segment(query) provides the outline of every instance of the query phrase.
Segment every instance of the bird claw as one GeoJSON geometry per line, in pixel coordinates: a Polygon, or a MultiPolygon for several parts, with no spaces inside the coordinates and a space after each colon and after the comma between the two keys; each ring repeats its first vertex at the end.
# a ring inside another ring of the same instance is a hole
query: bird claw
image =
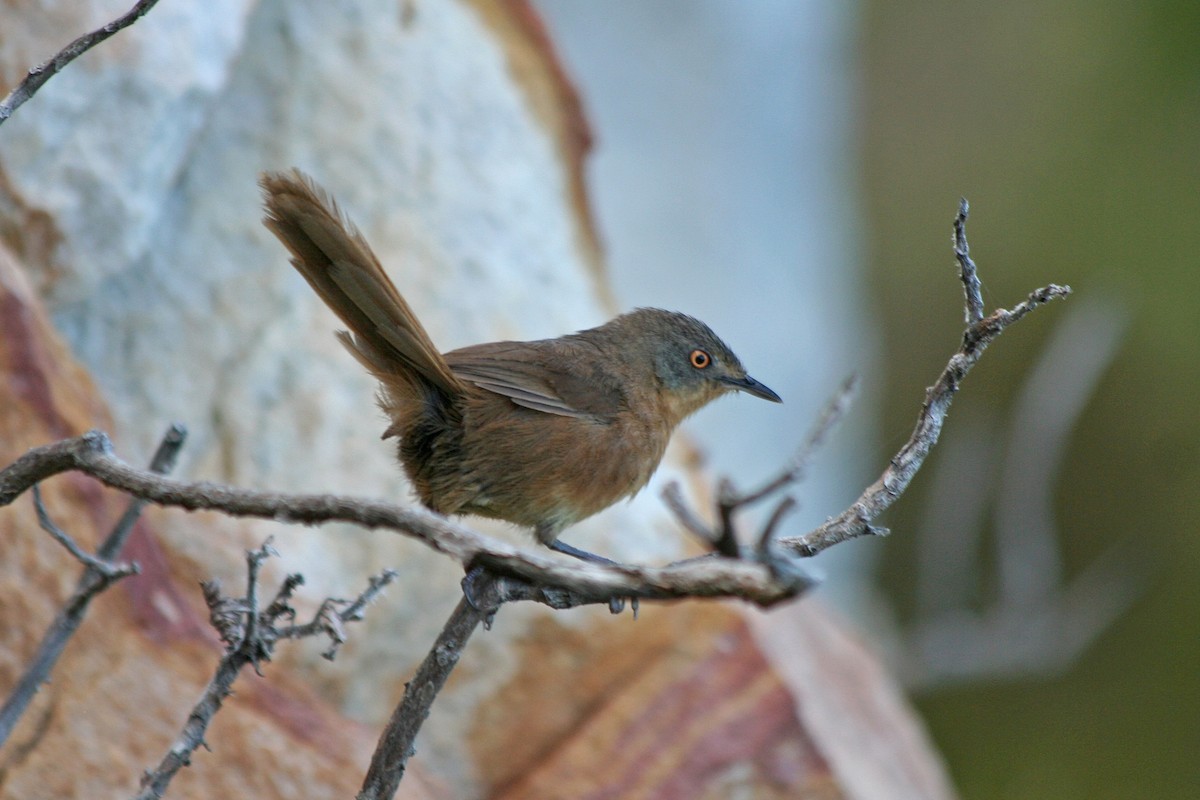
{"type": "MultiPolygon", "coordinates": [[[[621,566],[618,562],[572,546],[556,539],[547,546],[552,550],[578,559],[584,562],[602,564],[608,566],[621,566]]],[[[611,614],[617,615],[622,613],[628,600],[635,620],[637,619],[639,607],[637,597],[614,597],[609,599],[608,606],[611,614]]]]}
{"type": "Polygon", "coordinates": [[[635,622],[638,618],[639,606],[639,598],[635,597],[614,597],[609,599],[608,606],[611,614],[616,615],[621,614],[624,610],[627,599],[635,622]]]}
{"type": "Polygon", "coordinates": [[[499,606],[496,602],[484,602],[483,598],[489,594],[487,582],[493,579],[482,566],[474,566],[468,570],[460,584],[466,601],[471,607],[483,617],[483,624],[486,630],[490,630],[499,606]]]}

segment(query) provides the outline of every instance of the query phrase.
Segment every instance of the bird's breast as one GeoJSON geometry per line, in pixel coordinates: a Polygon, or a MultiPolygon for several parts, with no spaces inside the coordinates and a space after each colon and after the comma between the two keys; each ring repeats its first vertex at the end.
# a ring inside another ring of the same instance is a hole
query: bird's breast
{"type": "Polygon", "coordinates": [[[643,488],[661,461],[671,430],[659,420],[622,411],[606,419],[555,415],[515,406],[505,398],[484,397],[466,410],[459,468],[453,482],[460,487],[470,487],[470,495],[457,511],[498,518],[533,527],[549,525],[560,529],[592,515],[643,488]]]}

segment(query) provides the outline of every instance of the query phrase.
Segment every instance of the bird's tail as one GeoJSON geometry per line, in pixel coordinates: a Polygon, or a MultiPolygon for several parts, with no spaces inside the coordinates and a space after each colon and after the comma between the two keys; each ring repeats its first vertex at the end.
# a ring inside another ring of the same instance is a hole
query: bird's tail
{"type": "Polygon", "coordinates": [[[449,399],[463,392],[463,383],[456,377],[357,229],[341,213],[333,200],[305,174],[295,169],[289,172],[265,173],[260,178],[266,212],[264,223],[280,240],[292,255],[291,263],[351,331],[339,334],[347,348],[383,383],[385,407],[390,399],[397,402],[398,379],[416,389],[422,384],[436,388],[449,399]]]}

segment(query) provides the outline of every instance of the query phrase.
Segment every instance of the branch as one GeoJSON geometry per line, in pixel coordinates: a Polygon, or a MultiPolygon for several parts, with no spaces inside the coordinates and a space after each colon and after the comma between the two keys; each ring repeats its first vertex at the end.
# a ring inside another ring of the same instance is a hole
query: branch
{"type": "MultiPolygon", "coordinates": [[[[119,554],[145,504],[145,500],[134,498],[112,531],[98,549],[95,556],[87,553],[67,534],[55,525],[43,505],[38,487],[35,483],[33,487],[35,506],[41,526],[66,548],[85,568],[73,593],[51,624],[29,666],[16,684],[0,710],[0,747],[4,744],[41,685],[45,683],[71,637],[82,622],[92,599],[115,582],[138,571],[136,564],[115,564],[111,561],[119,554]]],[[[171,470],[187,434],[180,425],[173,425],[165,435],[150,463],[150,473],[163,473],[171,470]]]]}
{"type": "MultiPolygon", "coordinates": [[[[746,557],[734,523],[735,512],[776,494],[788,487],[803,480],[812,458],[847,412],[857,389],[858,377],[852,376],[846,380],[822,411],[804,443],[787,465],[772,479],[756,490],[743,494],[738,492],[730,480],[724,478],[719,482],[716,503],[717,526],[715,530],[706,524],[701,517],[684,502],[678,482],[672,481],[666,485],[660,495],[681,524],[717,553],[733,558],[746,557]]],[[[786,496],[779,501],[758,535],[755,553],[757,559],[773,569],[782,569],[779,558],[786,558],[774,545],[775,533],[780,522],[797,505],[793,497],[786,496]]]]}
{"type": "Polygon", "coordinates": [[[29,99],[51,78],[76,58],[121,30],[131,25],[145,15],[159,0],[139,0],[131,10],[121,17],[92,32],[82,35],[66,46],[50,60],[31,69],[26,76],[0,103],[0,124],[4,123],[21,105],[29,99]]]}
{"type": "Polygon", "coordinates": [[[482,611],[479,607],[496,608],[507,599],[502,596],[502,581],[486,575],[474,585],[470,600],[465,592],[411,681],[406,684],[405,693],[382,732],[356,800],[389,800],[394,796],[405,773],[408,759],[415,754],[414,742],[423,723],[429,715],[432,704],[456,665],[470,637],[481,622],[489,623],[492,612],[482,611]]]}
{"type": "Polygon", "coordinates": [[[245,598],[222,597],[218,581],[206,581],[202,586],[211,621],[226,646],[226,654],[220,661],[214,675],[190,713],[181,733],[155,769],[144,774],[137,800],[155,800],[162,797],[170,782],[180,769],[190,764],[191,755],[201,746],[207,747],[205,732],[224,701],[232,692],[232,685],[244,667],[251,664],[261,676],[260,662],[269,661],[277,641],[326,634],[334,644],[325,656],[332,659],[345,637],[342,627],[346,622],[361,620],[364,609],[397,574],[390,569],[372,578],[367,589],[354,601],[324,600],[312,622],[301,625],[279,625],[280,620],[294,620],[295,612],[290,603],[293,592],[304,583],[301,575],[288,575],[272,602],[261,612],[258,607],[259,574],[262,563],[275,553],[269,539],[260,548],[247,552],[247,589],[245,598]]]}
{"type": "MultiPolygon", "coordinates": [[[[297,639],[323,634],[329,637],[332,646],[321,655],[328,660],[334,661],[340,647],[346,640],[344,623],[364,620],[365,608],[382,593],[383,588],[395,580],[398,574],[395,570],[387,569],[378,575],[370,578],[368,587],[353,601],[328,598],[321,604],[312,621],[306,624],[289,626],[279,630],[278,635],[280,639],[297,639]]],[[[301,575],[288,576],[293,585],[286,584],[272,605],[285,601],[284,593],[304,583],[301,575]]]]}
{"type": "Polygon", "coordinates": [[[779,579],[763,564],[727,559],[705,559],[657,568],[625,565],[605,565],[568,561],[545,552],[522,549],[422,509],[406,508],[384,502],[325,495],[296,495],[238,489],[205,482],[193,483],[174,480],[133,468],[114,456],[108,436],[96,431],[31,450],[0,472],[0,507],[8,504],[34,484],[52,475],[70,471],[81,471],[108,485],[158,505],[221,511],[230,516],[263,518],[285,523],[315,524],[334,521],[355,523],[368,528],[385,528],[410,536],[468,566],[479,566],[536,583],[561,587],[573,594],[573,603],[607,602],[614,597],[661,599],[689,597],[739,597],[766,607],[795,596],[811,584],[805,579],[779,579]]]}
{"type": "Polygon", "coordinates": [[[1060,673],[1078,660],[1095,639],[1133,604],[1149,584],[1149,562],[1130,539],[1116,543],[1068,579],[1062,567],[1062,546],[1054,512],[1056,484],[1071,434],[1116,353],[1125,321],[1124,309],[1092,298],[1074,308],[1057,324],[1018,391],[1010,419],[1003,427],[987,424],[944,441],[918,533],[917,617],[904,635],[908,687],[926,689],[952,682],[1007,679],[1060,673]],[[980,551],[983,524],[991,511],[993,556],[987,560],[980,551]],[[984,578],[985,567],[995,572],[990,581],[984,578]],[[1004,446],[982,446],[1006,438],[1004,446]],[[977,596],[991,596],[980,606],[977,596]]]}
{"type": "MultiPolygon", "coordinates": [[[[88,473],[107,485],[162,505],[217,510],[228,514],[310,524],[338,521],[391,529],[417,539],[467,566],[478,566],[543,585],[561,586],[582,602],[606,602],[615,597],[662,599],[689,597],[738,597],[766,607],[795,596],[813,584],[784,556],[810,557],[843,540],[885,532],[870,523],[904,492],[937,440],[948,409],[960,383],[995,338],[1038,306],[1069,294],[1071,288],[1052,284],[1034,292],[1011,310],[1000,309],[966,328],[960,350],[953,355],[935,385],[929,388],[912,435],[883,473],[847,510],[803,536],[774,539],[771,531],[785,509],[777,508],[760,541],[758,562],[739,558],[697,559],[660,568],[563,562],[542,552],[521,549],[420,509],[409,509],[375,501],[324,495],[289,495],[236,489],[208,483],[183,483],[134,469],[113,456],[107,435],[97,431],[30,451],[0,473],[0,507],[7,504],[38,481],[69,469],[88,473]]],[[[978,280],[973,262],[965,256],[959,259],[969,312],[977,299],[978,280]]],[[[956,219],[956,251],[966,249],[965,207],[956,219]]],[[[731,488],[718,507],[726,528],[731,530],[731,488]]],[[[837,419],[841,405],[836,399],[828,418],[837,419]]],[[[784,475],[798,476],[802,470],[791,466],[784,475]]],[[[828,426],[819,424],[817,442],[828,426]]],[[[766,495],[756,491],[753,500],[766,495]]]]}
{"type": "Polygon", "coordinates": [[[562,588],[540,585],[516,578],[474,570],[464,579],[464,596],[451,614],[434,644],[419,667],[381,735],[357,800],[386,800],[393,797],[405,773],[407,761],[415,752],[414,743],[421,726],[428,716],[433,702],[456,665],[467,642],[481,622],[489,629],[494,615],[502,604],[523,600],[534,600],[561,609],[589,603],[609,602],[605,599],[586,598],[562,588]]]}
{"type": "MultiPolygon", "coordinates": [[[[911,437],[894,457],[879,479],[864,491],[849,508],[817,528],[801,536],[779,539],[778,545],[801,556],[812,556],[840,542],[865,535],[877,535],[885,532],[870,524],[904,492],[937,441],[954,394],[969,371],[978,361],[989,344],[1008,328],[1039,306],[1070,294],[1070,287],[1051,284],[1031,293],[1027,299],[1010,310],[1001,309],[968,325],[964,333],[961,347],[951,358],[935,384],[926,390],[926,398],[911,437]]],[[[962,281],[965,288],[968,320],[972,317],[976,306],[982,308],[975,265],[968,256],[965,228],[967,206],[964,200],[955,223],[956,243],[962,281]]]]}

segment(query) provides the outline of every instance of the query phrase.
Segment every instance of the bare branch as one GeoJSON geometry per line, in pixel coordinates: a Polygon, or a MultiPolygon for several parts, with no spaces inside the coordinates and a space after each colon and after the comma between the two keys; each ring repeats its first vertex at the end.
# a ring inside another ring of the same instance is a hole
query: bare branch
{"type": "MultiPolygon", "coordinates": [[[[294,625],[281,629],[278,634],[280,639],[304,638],[325,633],[330,639],[332,646],[321,655],[327,659],[333,661],[340,647],[346,640],[344,624],[350,622],[363,620],[366,607],[378,597],[386,586],[395,580],[398,574],[395,570],[388,569],[377,575],[372,577],[367,588],[352,602],[329,598],[322,603],[311,622],[301,625],[294,625]],[[339,610],[338,606],[346,606],[339,610]]],[[[292,575],[288,579],[303,583],[300,575],[292,575]]]]}
{"type": "MultiPolygon", "coordinates": [[[[990,343],[1012,324],[1038,306],[1069,294],[1071,288],[1050,284],[1010,310],[999,309],[985,318],[977,311],[979,282],[965,242],[965,201],[955,222],[955,241],[970,321],[960,347],[927,394],[913,433],[881,476],[849,509],[804,536],[779,539],[773,534],[795,501],[786,497],[777,505],[759,537],[753,558],[743,558],[731,523],[735,509],[764,498],[801,479],[812,453],[846,409],[854,384],[849,381],[822,416],[805,446],[780,475],[755,492],[740,496],[726,480],[718,490],[719,530],[715,533],[681,501],[677,484],[667,487],[664,498],[686,528],[734,558],[713,555],[656,568],[559,560],[544,552],[517,548],[421,509],[409,509],[374,501],[325,495],[295,495],[243,490],[213,484],[180,482],[129,467],[113,455],[109,438],[99,430],[32,450],[0,472],[0,508],[40,481],[60,472],[80,471],[145,501],[188,509],[211,509],[238,516],[307,524],[340,521],[401,532],[469,567],[463,597],[384,730],[359,798],[392,797],[401,779],[417,732],[472,632],[504,603],[530,599],[559,609],[626,598],[737,597],[766,606],[797,596],[814,584],[799,566],[799,560],[853,537],[884,533],[870,523],[902,494],[936,442],[954,392],[990,343]]],[[[251,557],[246,601],[225,601],[215,584],[206,585],[206,599],[230,649],[180,737],[156,772],[147,775],[141,797],[156,797],[203,740],[203,733],[242,665],[268,659],[275,640],[322,631],[332,638],[331,656],[343,639],[340,623],[355,617],[377,589],[374,584],[354,604],[337,614],[328,600],[308,625],[278,629],[275,620],[295,616],[288,601],[301,579],[290,575],[265,614],[257,612],[256,578],[258,561],[251,557]]]]}
{"type": "MultiPolygon", "coordinates": [[[[617,597],[661,599],[684,597],[738,597],[767,606],[795,596],[812,583],[779,564],[767,565],[740,558],[696,560],[660,568],[563,562],[543,552],[520,549],[420,509],[406,509],[378,502],[325,495],[303,496],[241,490],[205,483],[182,483],[130,468],[112,455],[110,441],[102,432],[91,433],[33,450],[0,472],[0,507],[38,481],[58,472],[78,470],[143,499],[164,505],[219,510],[228,514],[311,524],[336,520],[392,529],[413,537],[463,563],[522,578],[539,587],[558,586],[583,602],[607,601],[617,597]]],[[[965,329],[962,344],[928,394],[912,435],[882,475],[849,509],[804,536],[780,539],[773,552],[809,557],[842,540],[882,532],[870,522],[902,494],[936,441],[955,390],[989,344],[1009,326],[1040,305],[1070,293],[1069,287],[1050,285],[1035,292],[1011,310],[999,310],[965,329]]],[[[721,493],[719,509],[728,532],[733,509],[740,500],[727,483],[721,493]]],[[[843,408],[848,389],[835,402],[810,441],[819,442],[843,408]]],[[[804,452],[776,483],[786,483],[802,473],[808,452],[804,452]]],[[[965,287],[977,283],[974,263],[966,257],[960,261],[965,287]]],[[[962,223],[956,218],[956,237],[962,223]]],[[[761,490],[749,497],[766,496],[761,490]]]]}
{"type": "MultiPolygon", "coordinates": [[[[82,622],[92,599],[118,580],[139,571],[135,564],[115,564],[111,561],[118,555],[145,504],[144,500],[134,498],[113,530],[98,549],[96,557],[88,554],[51,520],[42,502],[38,486],[33,484],[35,506],[41,526],[86,567],[73,593],[50,626],[30,664],[0,709],[0,747],[4,744],[41,685],[45,683],[71,637],[82,622]]],[[[151,474],[171,470],[187,433],[180,425],[173,425],[167,432],[150,464],[151,474]]]]}
{"type": "Polygon", "coordinates": [[[0,506],[6,505],[35,483],[54,474],[74,470],[83,472],[114,488],[161,505],[222,511],[228,515],[269,519],[286,523],[314,524],[333,521],[351,522],[370,528],[384,528],[401,532],[467,565],[475,564],[532,581],[570,589],[588,602],[606,602],[613,597],[660,599],[687,597],[740,597],[765,607],[795,596],[804,587],[776,580],[763,565],[733,560],[685,564],[660,568],[619,565],[603,565],[564,560],[543,551],[524,549],[483,534],[422,509],[406,508],[382,502],[325,495],[295,495],[237,489],[204,482],[196,483],[177,481],[130,467],[112,454],[109,438],[100,431],[93,432],[31,450],[0,472],[0,506]]]}
{"type": "Polygon", "coordinates": [[[432,704],[456,665],[469,639],[480,623],[489,620],[492,613],[479,608],[496,608],[507,599],[501,593],[502,582],[485,575],[472,589],[474,603],[464,595],[448,619],[437,639],[406,688],[404,695],[381,734],[357,800],[388,800],[394,796],[405,772],[408,759],[415,754],[414,742],[423,723],[428,717],[432,704]]]}
{"type": "MultiPolygon", "coordinates": [[[[937,440],[953,397],[965,376],[978,361],[989,344],[1011,325],[1039,306],[1070,294],[1070,287],[1051,284],[1030,294],[1027,299],[1010,310],[1000,309],[968,326],[964,332],[961,348],[952,357],[936,383],[926,391],[926,399],[911,437],[894,457],[880,478],[863,492],[851,507],[812,531],[801,536],[781,539],[779,544],[802,556],[811,556],[839,542],[865,535],[877,535],[882,531],[870,524],[905,491],[937,440]]],[[[968,258],[961,258],[960,265],[964,287],[972,287],[978,284],[974,263],[968,258]]],[[[961,212],[955,222],[957,238],[963,217],[961,212]]],[[[968,288],[968,316],[972,313],[970,306],[973,301],[968,288]]],[[[961,233],[964,254],[966,250],[965,229],[961,233]]]]}
{"type": "Polygon", "coordinates": [[[779,502],[761,531],[756,547],[756,551],[761,557],[768,552],[778,527],[786,515],[794,510],[797,504],[796,500],[792,496],[788,496],[779,502]]]}
{"type": "Polygon", "coordinates": [[[1126,318],[1123,307],[1091,298],[1073,307],[1051,333],[1043,351],[1025,377],[1007,426],[1007,441],[1001,449],[992,442],[1004,438],[996,425],[960,430],[943,441],[923,524],[918,526],[917,618],[907,633],[903,663],[910,671],[905,681],[925,689],[945,682],[1053,674],[1068,668],[1106,627],[1135,601],[1148,583],[1143,554],[1128,541],[1113,547],[1069,579],[1063,569],[1053,501],[1056,479],[1070,434],[1117,350],[1126,318]],[[989,505],[994,517],[993,586],[981,608],[975,600],[984,585],[981,531],[989,505]]]}
{"type": "Polygon", "coordinates": [[[159,0],[139,0],[128,13],[98,29],[79,37],[65,47],[50,60],[31,69],[26,76],[0,103],[0,124],[4,123],[21,105],[29,99],[50,79],[76,58],[124,28],[131,25],[143,16],[156,4],[159,0]]]}
{"type": "Polygon", "coordinates": [[[585,601],[568,591],[551,587],[539,587],[529,582],[482,571],[474,571],[464,581],[464,596],[451,614],[434,644],[406,688],[404,695],[382,733],[357,800],[385,800],[393,797],[403,777],[408,759],[415,754],[414,741],[429,713],[433,702],[456,665],[467,642],[481,622],[488,627],[496,610],[503,604],[520,600],[533,600],[564,608],[602,600],[585,601]],[[543,592],[557,593],[559,605],[542,596],[543,592]]]}
{"type": "MultiPolygon", "coordinates": [[[[156,474],[165,475],[173,471],[180,452],[186,440],[187,430],[183,423],[171,423],[159,444],[150,462],[149,471],[156,474]]],[[[106,560],[114,558],[121,552],[135,524],[146,504],[146,500],[133,496],[125,512],[109,535],[97,550],[97,556],[106,560]]]]}
{"type": "Polygon", "coordinates": [[[849,410],[858,388],[858,376],[849,376],[822,410],[809,435],[790,463],[777,476],[758,489],[739,497],[734,501],[739,506],[749,505],[777,492],[786,486],[797,483],[803,480],[814,455],[825,443],[829,435],[849,410]]]}
{"type": "Polygon", "coordinates": [[[44,504],[39,486],[35,485],[32,490],[36,514],[41,528],[57,541],[78,561],[88,569],[99,573],[110,582],[130,574],[135,574],[138,569],[129,565],[112,564],[85,551],[64,531],[53,522],[44,504]]]}
{"type": "MultiPolygon", "coordinates": [[[[226,645],[226,652],[200,699],[192,709],[181,733],[155,769],[144,774],[137,800],[150,800],[162,797],[170,782],[180,769],[190,764],[191,755],[200,747],[207,747],[204,736],[214,717],[232,691],[232,685],[244,667],[251,664],[259,675],[261,662],[270,660],[275,644],[282,639],[294,639],[330,633],[328,626],[317,621],[303,626],[278,626],[279,620],[292,620],[296,614],[288,602],[297,587],[304,583],[300,575],[288,575],[271,603],[262,611],[258,610],[259,576],[262,563],[275,553],[268,539],[259,549],[247,551],[247,590],[244,598],[228,598],[221,595],[219,585],[214,581],[205,582],[203,589],[211,620],[226,645]]],[[[343,611],[332,615],[340,623],[362,619],[362,609],[396,576],[391,570],[372,578],[367,589],[343,611]]],[[[341,601],[328,599],[321,604],[319,617],[341,601]]],[[[333,650],[346,639],[338,626],[333,650]]]]}
{"type": "Polygon", "coordinates": [[[681,487],[677,481],[670,481],[663,488],[660,494],[661,498],[683,527],[697,537],[707,549],[712,549],[717,538],[715,533],[707,523],[696,514],[683,498],[681,487]]]}
{"type": "MultiPolygon", "coordinates": [[[[808,437],[796,454],[777,476],[757,489],[745,494],[739,493],[729,479],[719,481],[716,501],[717,529],[713,530],[684,500],[677,482],[667,484],[660,495],[681,524],[700,539],[705,546],[724,556],[737,559],[745,557],[733,519],[735,513],[742,508],[760,501],[803,479],[813,455],[823,445],[829,434],[849,409],[858,383],[856,376],[850,376],[822,411],[808,437]]],[[[795,502],[794,498],[787,498],[777,506],[758,537],[756,553],[763,558],[769,552],[779,554],[767,546],[784,515],[793,509],[795,502]]]]}

